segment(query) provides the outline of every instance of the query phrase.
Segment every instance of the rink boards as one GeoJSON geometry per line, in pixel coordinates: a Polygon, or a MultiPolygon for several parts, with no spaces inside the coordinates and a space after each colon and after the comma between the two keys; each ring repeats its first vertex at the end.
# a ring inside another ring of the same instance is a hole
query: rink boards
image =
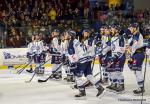
{"type": "MultiPolygon", "coordinates": [[[[13,65],[11,66],[15,69],[18,69],[19,66],[19,69],[25,66],[27,64],[15,64],[17,65],[13,65]]],[[[1,65],[0,68],[0,70],[4,70],[9,69],[9,65],[1,65]]],[[[43,66],[47,68],[48,68],[52,66],[52,64],[48,63],[43,66]]],[[[96,59],[94,64],[99,64],[99,60],[97,59],[96,59]]],[[[35,64],[31,64],[33,65],[34,68],[35,66],[35,64]]],[[[126,63],[127,65],[127,61],[126,59],[126,63]]],[[[147,60],[150,61],[150,59],[147,60]]],[[[28,68],[30,67],[25,67],[28,68]]],[[[150,65],[150,62],[149,63],[150,65]]]]}
{"type": "MultiPolygon", "coordinates": [[[[26,56],[27,50],[27,48],[11,48],[7,49],[0,49],[0,60],[1,58],[0,63],[0,70],[3,69],[8,69],[13,67],[14,68],[20,67],[18,68],[20,68],[26,65],[27,63],[28,65],[28,60],[26,56]]],[[[52,65],[51,66],[51,61],[48,62],[43,66],[47,67],[51,67],[52,65]]],[[[99,64],[99,60],[97,59],[95,59],[95,64],[99,64]]],[[[52,59],[50,58],[52,57],[47,55],[46,60],[52,59]]],[[[34,64],[33,62],[33,66],[35,66],[34,64]]],[[[150,61],[150,59],[147,60],[150,61]]],[[[127,64],[127,61],[126,62],[127,64]]]]}

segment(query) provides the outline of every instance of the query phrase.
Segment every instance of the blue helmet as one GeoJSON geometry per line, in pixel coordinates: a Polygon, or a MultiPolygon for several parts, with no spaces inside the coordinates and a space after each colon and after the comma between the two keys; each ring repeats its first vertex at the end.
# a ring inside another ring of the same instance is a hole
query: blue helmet
{"type": "Polygon", "coordinates": [[[55,32],[60,33],[60,32],[58,29],[54,29],[53,32],[55,32]]]}
{"type": "Polygon", "coordinates": [[[67,31],[68,35],[70,35],[72,37],[76,37],[76,32],[74,30],[70,29],[67,31]]]}
{"type": "Polygon", "coordinates": [[[118,25],[112,25],[111,28],[115,28],[116,30],[120,31],[121,27],[118,25]]]}
{"type": "Polygon", "coordinates": [[[82,31],[82,35],[84,32],[88,32],[89,33],[90,32],[89,29],[85,29],[82,31]]]}
{"type": "Polygon", "coordinates": [[[139,24],[137,23],[132,23],[128,26],[130,27],[137,28],[139,27],[139,24]]]}

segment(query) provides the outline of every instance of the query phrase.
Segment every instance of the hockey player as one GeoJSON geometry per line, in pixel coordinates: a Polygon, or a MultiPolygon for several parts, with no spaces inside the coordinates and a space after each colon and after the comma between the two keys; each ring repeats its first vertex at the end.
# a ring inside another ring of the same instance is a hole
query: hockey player
{"type": "Polygon", "coordinates": [[[148,63],[149,67],[150,65],[150,25],[148,25],[144,28],[146,28],[145,32],[146,38],[145,36],[146,42],[146,53],[148,60],[149,58],[148,63]]]}
{"type": "MultiPolygon", "coordinates": [[[[40,38],[39,36],[40,39],[38,39],[42,42],[40,43],[43,43],[43,50],[40,57],[40,61],[41,63],[45,63],[46,57],[47,53],[46,55],[47,49],[48,48],[46,43],[43,39],[43,34],[41,33],[39,34],[40,38]]],[[[41,66],[42,72],[41,70],[41,74],[44,74],[44,71],[45,67],[43,66],[41,66]]]]}
{"type": "Polygon", "coordinates": [[[119,26],[117,25],[113,25],[111,28],[111,36],[112,34],[111,43],[111,48],[112,54],[110,58],[109,56],[108,63],[109,68],[106,69],[109,71],[109,74],[111,81],[112,79],[111,84],[112,85],[110,85],[105,88],[116,91],[118,93],[123,92],[124,90],[124,82],[123,69],[125,62],[125,40],[123,35],[119,33],[121,32],[119,31],[121,31],[119,26]]]}
{"type": "Polygon", "coordinates": [[[79,94],[75,95],[75,97],[79,97],[86,96],[85,88],[84,83],[81,78],[83,74],[87,76],[85,77],[92,82],[96,87],[98,90],[97,97],[103,93],[104,89],[100,84],[100,82],[95,80],[96,79],[92,76],[91,65],[91,57],[88,57],[88,55],[86,47],[84,47],[76,38],[75,40],[76,32],[72,30],[68,30],[68,32],[67,36],[66,36],[69,42],[68,51],[69,56],[68,54],[68,56],[71,63],[77,63],[77,69],[75,71],[75,76],[77,85],[79,90],[79,94]]]}
{"type": "Polygon", "coordinates": [[[67,54],[67,49],[68,45],[67,47],[68,44],[66,39],[65,38],[66,31],[64,31],[62,35],[61,33],[61,42],[60,46],[61,50],[62,62],[64,62],[63,67],[65,70],[67,77],[63,79],[66,80],[69,82],[70,82],[73,76],[74,75],[70,73],[70,68],[68,64],[66,56],[67,54]]]}
{"type": "Polygon", "coordinates": [[[55,72],[55,71],[61,62],[61,48],[59,42],[59,33],[60,33],[58,29],[55,29],[51,34],[52,42],[51,40],[51,45],[50,54],[52,54],[52,57],[51,64],[53,64],[52,68],[52,72],[53,74],[52,78],[58,79],[62,78],[62,74],[61,70],[57,70],[57,72],[55,72]]]}
{"type": "Polygon", "coordinates": [[[33,55],[34,62],[36,65],[35,73],[40,74],[44,74],[44,70],[42,69],[41,64],[42,63],[41,60],[41,55],[43,51],[43,42],[41,41],[38,33],[34,33],[35,37],[35,41],[33,41],[33,42],[29,49],[30,50],[32,51],[32,55],[33,55]]]}
{"type": "Polygon", "coordinates": [[[130,32],[131,30],[132,35],[130,45],[131,58],[128,62],[130,69],[134,71],[136,77],[137,83],[139,88],[135,90],[133,90],[133,93],[136,95],[141,94],[145,92],[144,86],[144,82],[142,74],[142,66],[145,56],[144,54],[145,50],[143,46],[143,38],[142,34],[138,31],[138,24],[136,23],[131,24],[129,27],[130,32]]]}
{"type": "MultiPolygon", "coordinates": [[[[83,30],[82,35],[83,33],[83,37],[82,41],[81,41],[84,46],[85,47],[86,47],[88,55],[91,56],[95,55],[95,51],[94,42],[94,37],[90,37],[90,31],[88,29],[84,29],[86,30],[83,30]]],[[[92,86],[92,84],[89,80],[89,82],[85,84],[85,88],[86,87],[92,86]]],[[[93,69],[90,70],[92,71],[91,73],[93,76],[93,69]]],[[[92,59],[91,61],[90,65],[92,63],[92,59]]],[[[87,76],[86,74],[85,77],[87,76]]],[[[92,68],[92,66],[90,67],[92,68]]]]}
{"type": "Polygon", "coordinates": [[[105,26],[101,28],[101,50],[102,52],[100,56],[99,54],[100,60],[99,58],[101,66],[103,73],[103,78],[102,83],[104,84],[108,84],[108,76],[107,67],[107,63],[106,65],[108,57],[112,56],[111,55],[111,47],[110,49],[111,45],[110,42],[111,44],[111,34],[109,26],[105,26]]]}
{"type": "MultiPolygon", "coordinates": [[[[81,42],[83,46],[84,46],[86,50],[88,55],[91,56],[95,55],[94,41],[94,38],[92,37],[90,37],[90,31],[88,29],[84,29],[82,33],[83,36],[82,37],[81,42]]],[[[88,80],[86,84],[85,83],[85,87],[88,87],[94,85],[88,80]]],[[[76,88],[78,88],[77,85],[78,84],[74,85],[74,88],[78,89],[76,88]]],[[[94,69],[91,69],[91,75],[93,71],[93,70],[94,69]]],[[[84,76],[86,77],[88,75],[85,74],[84,76]]],[[[92,66],[90,67],[92,68],[92,66]]],[[[91,61],[91,63],[92,63],[92,62],[91,61]]]]}
{"type": "MultiPolygon", "coordinates": [[[[64,63],[66,59],[67,49],[67,45],[65,43],[65,37],[64,39],[65,32],[63,32],[60,37],[61,41],[60,46],[61,51],[60,51],[62,56],[62,60],[64,63]]],[[[66,62],[63,66],[63,69],[64,67],[66,74],[68,71],[68,67],[66,62]]]]}
{"type": "Polygon", "coordinates": [[[87,29],[86,28],[83,32],[83,36],[82,43],[87,49],[87,54],[88,52],[89,56],[91,56],[95,55],[94,46],[94,37],[90,37],[90,31],[87,29]]]}
{"type": "Polygon", "coordinates": [[[34,53],[33,52],[33,48],[34,48],[33,44],[35,40],[35,36],[33,35],[32,34],[31,41],[28,45],[27,48],[27,57],[30,64],[29,63],[30,69],[26,70],[27,72],[32,73],[33,71],[32,64],[34,53]]]}

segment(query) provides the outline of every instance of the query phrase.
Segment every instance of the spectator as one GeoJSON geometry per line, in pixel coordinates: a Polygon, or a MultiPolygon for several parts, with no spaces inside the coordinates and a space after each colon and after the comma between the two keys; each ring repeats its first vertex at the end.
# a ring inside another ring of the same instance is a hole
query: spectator
{"type": "Polygon", "coordinates": [[[15,47],[14,38],[13,37],[9,37],[7,41],[7,47],[11,48],[15,47]]]}
{"type": "Polygon", "coordinates": [[[84,11],[84,17],[87,18],[89,17],[89,0],[84,0],[84,5],[83,3],[84,11]]]}
{"type": "Polygon", "coordinates": [[[84,15],[84,9],[83,2],[84,1],[80,0],[77,7],[78,7],[81,13],[82,18],[84,15]]]}
{"type": "Polygon", "coordinates": [[[74,17],[75,19],[79,19],[80,17],[80,12],[78,8],[76,8],[74,12],[74,17]]]}
{"type": "Polygon", "coordinates": [[[63,14],[64,16],[63,11],[63,7],[59,7],[61,8],[58,8],[57,13],[57,18],[58,20],[62,20],[63,18],[63,14]]]}
{"type": "MultiPolygon", "coordinates": [[[[1,0],[0,3],[0,25],[1,29],[5,28],[5,29],[9,30],[8,33],[7,42],[9,39],[9,43],[12,43],[12,46],[15,47],[14,43],[14,39],[18,39],[18,43],[19,43],[19,39],[27,40],[23,38],[26,37],[31,37],[32,34],[34,30],[38,31],[42,27],[40,26],[44,26],[47,31],[51,31],[51,28],[53,28],[53,26],[58,27],[65,28],[77,26],[80,22],[80,20],[84,17],[88,19],[94,24],[97,23],[92,20],[104,23],[108,22],[109,23],[117,23],[125,25],[125,26],[131,22],[136,21],[141,23],[141,24],[145,22],[148,23],[150,15],[148,10],[141,11],[132,11],[133,7],[131,3],[129,2],[125,4],[124,2],[120,4],[122,5],[117,4],[112,6],[112,8],[109,8],[107,3],[103,0],[97,0],[96,5],[95,4],[95,0],[93,1],[94,5],[90,6],[92,1],[86,0],[19,0],[19,3],[18,0],[1,0]],[[89,7],[96,7],[92,9],[96,15],[91,18],[93,19],[90,18],[89,13],[89,7]],[[14,27],[18,29],[10,29],[14,27]],[[67,20],[68,22],[65,21],[67,20]]],[[[20,45],[22,45],[25,43],[23,42],[24,43],[20,45]]]]}
{"type": "Polygon", "coordinates": [[[14,46],[15,48],[19,48],[23,45],[21,43],[23,42],[20,36],[18,35],[16,35],[13,41],[14,41],[14,46]]]}
{"type": "Polygon", "coordinates": [[[54,7],[52,7],[48,15],[50,18],[50,20],[55,21],[56,19],[57,14],[56,13],[56,9],[55,11],[54,7]]]}
{"type": "Polygon", "coordinates": [[[65,5],[65,9],[67,9],[71,8],[71,4],[70,0],[67,0],[65,5]]]}

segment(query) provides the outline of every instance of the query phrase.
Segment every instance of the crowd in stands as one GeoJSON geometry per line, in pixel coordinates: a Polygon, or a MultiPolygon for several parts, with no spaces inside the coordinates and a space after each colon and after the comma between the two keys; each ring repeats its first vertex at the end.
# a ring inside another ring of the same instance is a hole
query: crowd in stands
{"type": "Polygon", "coordinates": [[[81,20],[83,19],[87,19],[88,20],[90,24],[90,28],[94,28],[95,32],[104,22],[107,24],[118,23],[122,23],[123,25],[132,22],[130,21],[135,21],[140,23],[149,22],[149,19],[150,15],[148,10],[144,10],[134,11],[132,5],[126,5],[122,3],[121,5],[112,5],[109,7],[105,1],[106,0],[100,0],[103,2],[99,2],[99,0],[97,0],[93,6],[89,0],[1,0],[0,3],[0,47],[21,47],[26,45],[30,39],[31,36],[34,31],[42,31],[41,34],[46,40],[47,38],[50,33],[50,32],[54,27],[65,28],[65,29],[70,27],[74,28],[79,32],[82,30],[79,24],[82,24],[81,20]]]}

